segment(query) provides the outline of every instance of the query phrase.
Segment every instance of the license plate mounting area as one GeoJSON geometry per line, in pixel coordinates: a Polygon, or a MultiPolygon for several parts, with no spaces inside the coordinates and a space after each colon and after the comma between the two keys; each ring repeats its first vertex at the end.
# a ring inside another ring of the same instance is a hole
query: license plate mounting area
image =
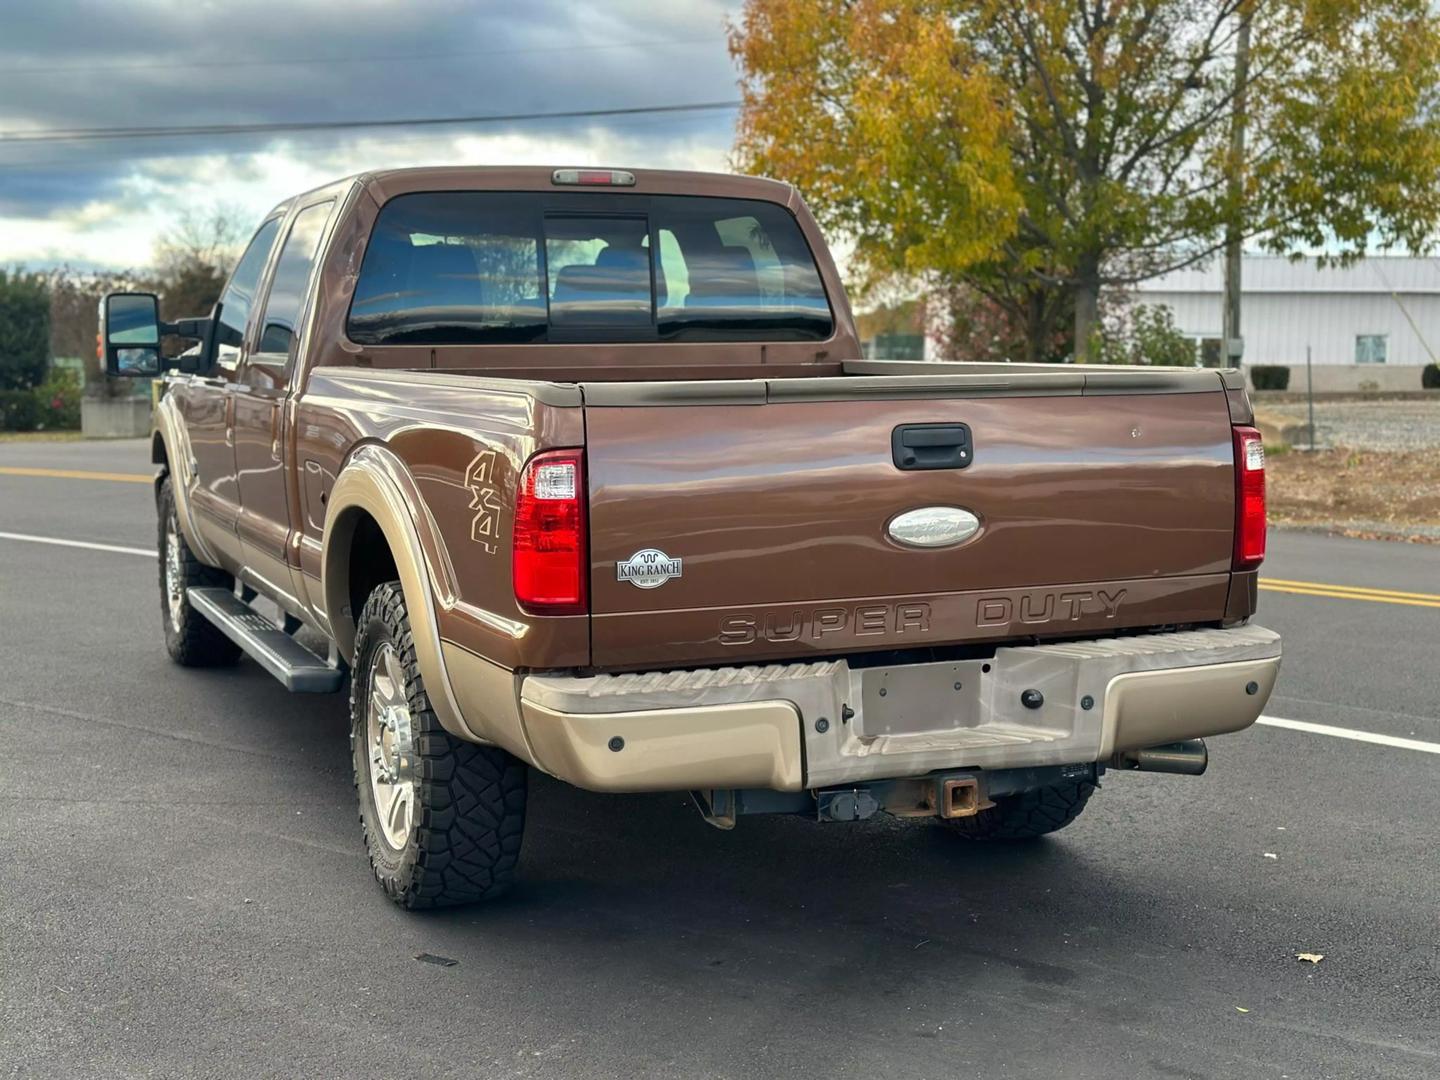
{"type": "Polygon", "coordinates": [[[857,720],[857,734],[863,737],[940,732],[973,728],[981,724],[980,691],[988,662],[977,661],[942,662],[895,667],[862,669],[854,673],[861,684],[859,696],[863,705],[857,720]]]}

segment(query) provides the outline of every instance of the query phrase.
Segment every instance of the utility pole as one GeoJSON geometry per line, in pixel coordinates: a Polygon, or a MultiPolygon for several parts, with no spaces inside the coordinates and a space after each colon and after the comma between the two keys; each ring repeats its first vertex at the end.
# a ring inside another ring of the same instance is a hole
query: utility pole
{"type": "Polygon", "coordinates": [[[1222,348],[1226,364],[1239,366],[1243,356],[1243,339],[1241,329],[1241,263],[1243,234],[1241,216],[1244,197],[1245,145],[1251,22],[1251,4],[1243,3],[1240,10],[1236,46],[1229,154],[1227,161],[1227,190],[1231,217],[1226,227],[1222,327],[1222,348]]]}

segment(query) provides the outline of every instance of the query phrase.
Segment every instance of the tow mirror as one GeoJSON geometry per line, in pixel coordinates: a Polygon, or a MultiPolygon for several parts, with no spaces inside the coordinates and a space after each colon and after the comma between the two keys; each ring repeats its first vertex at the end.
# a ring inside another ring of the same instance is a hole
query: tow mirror
{"type": "Polygon", "coordinates": [[[160,344],[161,327],[158,312],[158,298],[151,293],[116,293],[107,295],[101,303],[100,316],[100,339],[107,374],[119,377],[148,378],[158,376],[163,368],[160,344]]]}

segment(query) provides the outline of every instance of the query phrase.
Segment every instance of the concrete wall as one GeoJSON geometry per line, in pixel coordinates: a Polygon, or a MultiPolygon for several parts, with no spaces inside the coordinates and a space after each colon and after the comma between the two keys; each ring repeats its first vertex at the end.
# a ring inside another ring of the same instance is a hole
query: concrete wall
{"type": "Polygon", "coordinates": [[[151,401],[147,398],[126,397],[109,399],[81,398],[82,434],[87,438],[126,438],[141,437],[151,434],[151,401]]]}
{"type": "MultiPolygon", "coordinates": [[[[1312,364],[1313,389],[1317,393],[1375,391],[1389,392],[1422,390],[1420,366],[1332,364],[1326,365],[1312,364]]],[[[1288,391],[1303,393],[1306,389],[1306,369],[1304,363],[1288,365],[1291,373],[1288,391]]]]}
{"type": "MultiPolygon", "coordinates": [[[[1398,299],[1383,293],[1247,293],[1242,300],[1242,324],[1245,343],[1244,364],[1304,364],[1306,344],[1311,345],[1314,365],[1355,365],[1356,335],[1383,334],[1388,336],[1386,364],[1374,367],[1419,367],[1440,357],[1440,296],[1423,294],[1402,295],[1398,299]]],[[[1221,302],[1220,294],[1148,291],[1134,297],[1137,304],[1169,306],[1179,329],[1194,336],[1220,338],[1221,302]]]]}

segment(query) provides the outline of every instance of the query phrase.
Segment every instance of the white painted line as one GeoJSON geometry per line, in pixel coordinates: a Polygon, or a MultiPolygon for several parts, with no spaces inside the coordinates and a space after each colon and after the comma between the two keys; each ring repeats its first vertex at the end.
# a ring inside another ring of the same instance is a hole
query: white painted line
{"type": "Polygon", "coordinates": [[[1256,720],[1259,724],[1314,734],[1322,735],[1433,754],[1440,754],[1440,743],[1397,737],[1372,732],[1262,715],[1256,720]]]}
{"type": "Polygon", "coordinates": [[[0,532],[0,539],[4,539],[94,550],[156,558],[158,553],[154,550],[107,544],[7,532],[0,532]]]}

